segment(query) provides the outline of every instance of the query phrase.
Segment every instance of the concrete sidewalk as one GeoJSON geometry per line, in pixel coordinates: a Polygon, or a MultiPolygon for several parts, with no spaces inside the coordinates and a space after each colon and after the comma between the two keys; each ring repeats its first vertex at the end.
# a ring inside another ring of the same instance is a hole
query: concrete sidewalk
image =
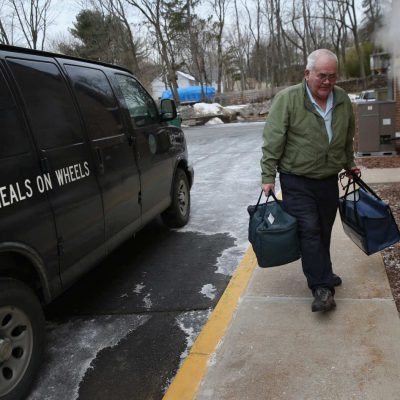
{"type": "MultiPolygon", "coordinates": [[[[196,396],[196,400],[272,400],[279,399],[302,400],[345,400],[356,399],[365,400],[400,400],[400,323],[380,253],[367,257],[345,235],[338,215],[333,231],[332,256],[334,271],[343,278],[343,285],[336,289],[337,309],[329,313],[311,313],[312,297],[303,275],[299,261],[283,266],[264,270],[257,267],[252,274],[248,287],[242,294],[234,316],[217,350],[209,361],[207,370],[196,396]]],[[[379,182],[392,182],[400,180],[400,168],[380,170],[363,170],[363,177],[368,183],[379,182]]]]}

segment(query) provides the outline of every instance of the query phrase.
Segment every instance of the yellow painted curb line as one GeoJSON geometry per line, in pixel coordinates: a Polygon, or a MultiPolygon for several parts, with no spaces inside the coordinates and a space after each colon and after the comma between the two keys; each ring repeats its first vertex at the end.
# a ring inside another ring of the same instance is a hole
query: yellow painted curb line
{"type": "Polygon", "coordinates": [[[250,245],[247,250],[236,271],[206,324],[197,338],[187,358],[186,358],[163,398],[163,400],[193,400],[198,390],[200,384],[207,371],[209,357],[214,353],[225,334],[237,306],[240,297],[246,288],[257,263],[255,255],[250,245]]]}

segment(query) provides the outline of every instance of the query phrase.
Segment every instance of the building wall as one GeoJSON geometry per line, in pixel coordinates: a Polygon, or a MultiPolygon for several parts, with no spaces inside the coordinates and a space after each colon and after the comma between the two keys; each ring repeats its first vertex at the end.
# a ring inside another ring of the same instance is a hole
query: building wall
{"type": "Polygon", "coordinates": [[[399,132],[400,132],[400,87],[399,89],[400,82],[399,80],[395,80],[394,86],[395,84],[394,92],[394,96],[396,103],[396,131],[399,132]]]}
{"type": "Polygon", "coordinates": [[[154,79],[151,83],[151,86],[152,96],[156,99],[160,98],[165,89],[165,85],[163,81],[162,80],[157,78],[158,79],[154,79]]]}
{"type": "MultiPolygon", "coordinates": [[[[396,113],[395,130],[396,132],[400,132],[400,86],[400,80],[396,79],[394,85],[395,86],[394,91],[394,98],[396,102],[396,113]]],[[[395,141],[395,147],[398,154],[400,154],[400,140],[396,140],[398,141],[395,141]]]]}

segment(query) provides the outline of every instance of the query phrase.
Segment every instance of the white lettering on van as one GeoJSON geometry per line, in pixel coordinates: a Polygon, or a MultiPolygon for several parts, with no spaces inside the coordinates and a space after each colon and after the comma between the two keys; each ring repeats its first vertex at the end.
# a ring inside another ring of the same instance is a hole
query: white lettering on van
{"type": "Polygon", "coordinates": [[[7,196],[5,192],[7,189],[7,187],[6,186],[2,186],[1,188],[0,186],[0,196],[1,202],[3,207],[10,205],[10,202],[6,200],[6,196],[7,196]]]}
{"type": "Polygon", "coordinates": [[[0,209],[30,198],[32,198],[35,192],[36,191],[42,194],[53,189],[53,183],[55,180],[60,188],[65,185],[85,178],[90,175],[89,163],[85,160],[83,163],[79,163],[67,166],[54,171],[56,180],[52,179],[52,176],[49,172],[42,175],[37,175],[33,180],[29,179],[25,179],[23,183],[17,182],[5,185],[0,187],[0,209]],[[32,182],[32,181],[36,183],[36,187],[32,182]]]}
{"type": "MultiPolygon", "coordinates": [[[[11,204],[12,204],[19,201],[19,199],[15,190],[13,186],[13,185],[10,184],[9,187],[10,203],[11,204]]],[[[18,185],[18,183],[15,184],[18,185]]]]}
{"type": "Polygon", "coordinates": [[[72,180],[73,182],[77,180],[74,175],[75,172],[74,167],[73,165],[72,165],[68,167],[70,174],[71,178],[71,182],[72,180]]]}
{"type": "Polygon", "coordinates": [[[45,190],[44,181],[41,175],[38,175],[36,178],[36,184],[38,189],[40,193],[44,193],[45,190]]]}
{"type": "Polygon", "coordinates": [[[30,182],[27,178],[24,183],[24,187],[18,182],[4,186],[0,187],[0,208],[6,207],[24,200],[28,197],[32,197],[33,192],[30,186],[30,182]],[[23,191],[25,187],[25,192],[23,191]]]}
{"type": "Polygon", "coordinates": [[[21,193],[20,187],[18,182],[17,181],[16,186],[18,194],[19,201],[25,200],[26,198],[26,196],[21,193]]]}
{"type": "Polygon", "coordinates": [[[38,175],[36,178],[36,182],[38,190],[41,193],[43,193],[52,189],[52,184],[51,177],[49,173],[42,175],[38,175]]]}
{"type": "Polygon", "coordinates": [[[85,161],[84,163],[85,175],[85,176],[89,176],[90,174],[89,165],[88,167],[88,162],[85,161]]]}
{"type": "Polygon", "coordinates": [[[82,176],[81,165],[79,164],[75,164],[74,166],[75,174],[78,180],[83,178],[82,176]]]}
{"type": "Polygon", "coordinates": [[[33,196],[33,191],[31,187],[31,181],[28,179],[26,179],[24,183],[25,185],[26,191],[26,195],[29,199],[30,198],[33,196]]]}
{"type": "Polygon", "coordinates": [[[53,188],[52,186],[52,182],[51,177],[49,173],[48,173],[44,175],[43,175],[46,191],[48,191],[52,189],[53,188]]]}
{"type": "Polygon", "coordinates": [[[58,183],[59,186],[63,186],[64,184],[64,178],[63,171],[61,170],[55,170],[55,172],[58,183]]]}
{"type": "Polygon", "coordinates": [[[70,183],[71,182],[71,178],[70,176],[68,166],[67,168],[63,168],[64,177],[66,182],[66,183],[70,183]]]}
{"type": "Polygon", "coordinates": [[[84,161],[83,166],[85,172],[83,174],[82,166],[80,163],[71,165],[54,171],[57,179],[58,185],[61,186],[77,181],[86,177],[90,175],[90,171],[89,169],[88,162],[84,161]]]}

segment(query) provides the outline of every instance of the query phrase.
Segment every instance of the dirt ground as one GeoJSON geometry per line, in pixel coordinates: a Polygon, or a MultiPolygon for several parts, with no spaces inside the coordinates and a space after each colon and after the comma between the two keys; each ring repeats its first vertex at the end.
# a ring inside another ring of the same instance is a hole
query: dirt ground
{"type": "MultiPolygon", "coordinates": [[[[400,241],[394,245],[382,251],[383,259],[389,281],[398,312],[400,313],[400,241]]],[[[383,184],[370,184],[371,188],[384,200],[388,202],[398,226],[400,226],[400,183],[387,183],[383,184]]],[[[400,167],[400,156],[384,156],[380,157],[364,157],[356,159],[356,164],[365,168],[389,168],[400,167]]]]}

